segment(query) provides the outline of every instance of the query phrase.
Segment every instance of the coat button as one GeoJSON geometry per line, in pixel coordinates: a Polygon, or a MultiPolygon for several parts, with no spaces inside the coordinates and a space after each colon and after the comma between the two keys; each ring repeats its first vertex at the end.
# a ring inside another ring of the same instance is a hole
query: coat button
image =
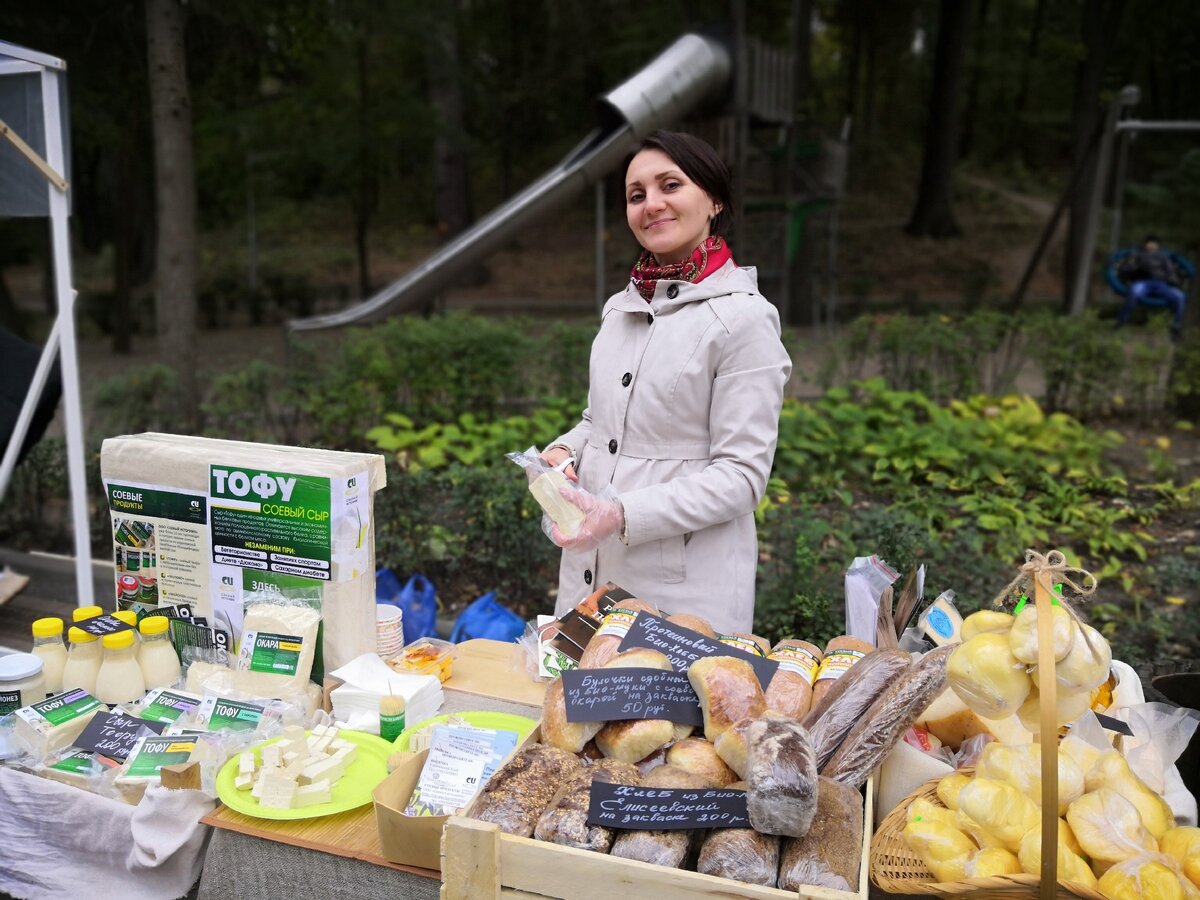
{"type": "Polygon", "coordinates": [[[649,313],[647,313],[647,320],[648,324],[652,325],[654,320],[654,318],[653,314],[649,313]]]}
{"type": "Polygon", "coordinates": [[[666,294],[669,299],[674,299],[678,296],[679,288],[677,284],[671,284],[667,289],[666,294]]]}
{"type": "Polygon", "coordinates": [[[608,448],[610,453],[615,454],[618,448],[618,442],[614,439],[609,440],[608,448]]]}
{"type": "Polygon", "coordinates": [[[632,380],[632,374],[628,372],[622,376],[621,381],[622,386],[628,387],[632,380]]]}
{"type": "Polygon", "coordinates": [[[584,577],[585,584],[590,585],[593,579],[592,572],[589,570],[585,570],[584,577]]]}

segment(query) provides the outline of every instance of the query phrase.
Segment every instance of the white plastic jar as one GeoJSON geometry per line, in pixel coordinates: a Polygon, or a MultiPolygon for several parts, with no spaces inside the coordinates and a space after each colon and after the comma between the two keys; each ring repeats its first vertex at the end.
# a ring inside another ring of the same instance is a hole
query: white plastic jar
{"type": "Polygon", "coordinates": [[[68,633],[70,647],[63,672],[63,690],[81,689],[92,695],[95,693],[96,681],[101,664],[102,650],[101,643],[97,637],[77,627],[71,627],[68,633]]]}
{"type": "Polygon", "coordinates": [[[46,689],[43,674],[43,662],[41,658],[31,653],[15,653],[0,657],[0,715],[6,715],[32,703],[45,699],[46,689]]]}
{"type": "Polygon", "coordinates": [[[146,685],[136,657],[137,646],[134,631],[126,630],[103,636],[104,657],[97,676],[94,695],[100,702],[111,705],[131,702],[142,699],[146,692],[146,685]]]}
{"type": "Polygon", "coordinates": [[[147,690],[169,687],[181,678],[181,665],[168,632],[170,621],[167,616],[155,615],[143,619],[139,624],[141,643],[137,656],[147,690]]]}
{"type": "Polygon", "coordinates": [[[46,617],[34,621],[32,625],[33,645],[32,652],[43,660],[43,675],[45,682],[45,691],[47,696],[61,692],[63,673],[67,658],[67,649],[63,642],[63,634],[64,624],[62,619],[57,617],[46,617]]]}

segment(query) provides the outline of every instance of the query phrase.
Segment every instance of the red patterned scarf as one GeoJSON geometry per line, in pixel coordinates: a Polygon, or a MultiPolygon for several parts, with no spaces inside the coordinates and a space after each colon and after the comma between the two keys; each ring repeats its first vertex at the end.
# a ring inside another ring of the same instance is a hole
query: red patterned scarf
{"type": "Polygon", "coordinates": [[[664,265],[659,265],[649,250],[643,250],[631,271],[632,283],[646,302],[651,302],[658,280],[671,280],[698,283],[732,259],[732,253],[726,242],[717,234],[707,238],[689,257],[677,262],[664,265]]]}

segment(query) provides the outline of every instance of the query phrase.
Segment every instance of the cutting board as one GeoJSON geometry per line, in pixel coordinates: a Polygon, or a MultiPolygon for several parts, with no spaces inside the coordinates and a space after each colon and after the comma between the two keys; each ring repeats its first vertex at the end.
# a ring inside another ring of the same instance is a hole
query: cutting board
{"type": "Polygon", "coordinates": [[[451,678],[445,683],[444,688],[465,693],[539,707],[543,705],[546,683],[532,679],[519,661],[517,644],[485,639],[473,639],[456,645],[451,678]]]}

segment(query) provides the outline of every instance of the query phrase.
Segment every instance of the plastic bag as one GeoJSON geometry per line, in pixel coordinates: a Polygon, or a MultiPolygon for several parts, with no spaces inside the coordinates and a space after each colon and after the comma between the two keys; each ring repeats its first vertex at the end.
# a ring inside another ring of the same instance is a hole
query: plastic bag
{"type": "Polygon", "coordinates": [[[376,603],[398,606],[403,612],[402,622],[404,642],[408,644],[422,637],[437,637],[437,598],[435,586],[422,573],[413,573],[402,587],[395,574],[389,568],[381,567],[376,572],[376,603]]]}
{"type": "Polygon", "coordinates": [[[488,592],[471,603],[458,617],[449,639],[454,644],[470,639],[483,638],[507,642],[516,640],[521,637],[525,629],[525,622],[521,617],[496,601],[494,592],[488,592]]]}

